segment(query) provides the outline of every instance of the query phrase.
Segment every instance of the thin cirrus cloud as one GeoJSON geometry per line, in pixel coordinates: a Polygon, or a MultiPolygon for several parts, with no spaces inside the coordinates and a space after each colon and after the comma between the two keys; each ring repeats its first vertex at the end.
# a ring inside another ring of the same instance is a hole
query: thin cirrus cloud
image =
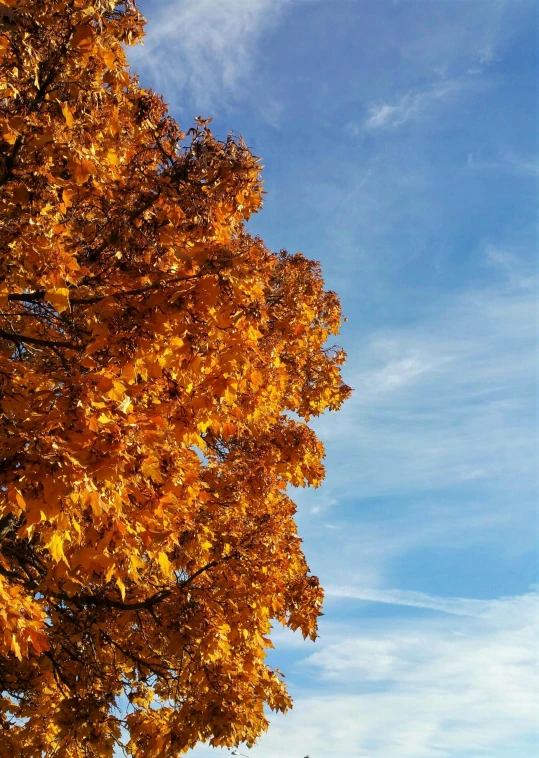
{"type": "Polygon", "coordinates": [[[502,171],[521,176],[526,176],[534,178],[539,178],[539,160],[535,157],[530,157],[520,156],[507,149],[503,149],[489,156],[482,155],[477,152],[468,154],[467,163],[468,167],[473,170],[486,170],[494,172],[502,171]]]}
{"type": "Polygon", "coordinates": [[[357,588],[348,586],[329,586],[325,588],[326,596],[336,598],[347,598],[369,602],[433,610],[454,615],[459,615],[475,617],[489,616],[495,608],[502,608],[507,601],[503,600],[495,601],[433,596],[426,593],[411,591],[387,589],[357,588]]]}
{"type": "MultiPolygon", "coordinates": [[[[416,92],[407,92],[393,103],[381,103],[370,105],[369,114],[364,123],[365,128],[369,130],[390,129],[395,129],[407,123],[418,119],[427,114],[430,108],[462,90],[462,84],[457,81],[443,81],[416,92]]],[[[348,131],[354,131],[353,124],[348,131]]]]}
{"type": "MultiPolygon", "coordinates": [[[[340,412],[338,421],[323,418],[314,423],[328,450],[326,483],[315,493],[298,492],[300,526],[313,570],[324,578],[324,584],[348,597],[349,586],[385,588],[399,581],[395,571],[410,556],[422,551],[485,551],[487,544],[498,556],[523,555],[534,549],[534,534],[529,528],[537,499],[535,383],[536,379],[537,311],[532,264],[512,249],[485,244],[482,257],[492,283],[448,296],[425,306],[422,317],[409,324],[374,331],[352,357],[350,382],[356,389],[354,397],[340,412]]],[[[384,589],[377,602],[426,606],[422,595],[395,596],[384,589]]],[[[461,613],[464,608],[451,600],[443,607],[446,612],[461,613]]]]}
{"type": "Polygon", "coordinates": [[[371,104],[363,124],[350,123],[347,129],[349,133],[359,134],[361,127],[369,131],[397,129],[405,124],[426,118],[432,110],[444,103],[453,102],[454,98],[465,91],[470,91],[482,86],[474,77],[485,72],[495,59],[495,49],[492,41],[478,49],[470,49],[469,41],[460,52],[464,59],[471,58],[476,65],[458,77],[446,78],[445,73],[450,65],[451,55],[447,54],[445,64],[440,60],[434,69],[441,76],[440,80],[421,88],[411,89],[397,97],[391,102],[380,102],[371,104]]]}
{"type": "Polygon", "coordinates": [[[220,0],[172,0],[168,2],[157,0],[147,0],[140,6],[150,20],[143,46],[137,46],[130,51],[130,61],[135,69],[151,79],[157,89],[164,92],[171,105],[181,107],[186,100],[192,107],[206,109],[229,105],[251,82],[254,60],[261,35],[279,21],[281,10],[291,0],[229,0],[225,3],[220,0]]]}

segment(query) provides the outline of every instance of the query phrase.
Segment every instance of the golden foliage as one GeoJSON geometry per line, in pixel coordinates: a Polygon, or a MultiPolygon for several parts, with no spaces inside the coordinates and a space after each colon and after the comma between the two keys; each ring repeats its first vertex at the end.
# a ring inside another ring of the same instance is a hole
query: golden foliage
{"type": "Polygon", "coordinates": [[[0,31],[0,235],[0,701],[0,756],[111,756],[125,729],[130,755],[151,758],[179,755],[203,739],[224,747],[254,741],[267,724],[263,707],[285,710],[291,705],[280,674],[264,663],[273,619],[314,638],[323,595],[302,554],[287,486],[318,485],[323,477],[322,446],[305,422],[326,409],[337,409],[349,393],[340,376],[343,352],[325,348],[329,336],[338,332],[341,316],[337,296],[324,290],[319,266],[300,255],[275,254],[245,232],[244,221],[261,206],[260,164],[240,139],[216,140],[202,119],[184,135],[158,96],[142,88],[127,69],[124,46],[142,39],[143,20],[132,3],[99,0],[3,0],[0,31]]]}

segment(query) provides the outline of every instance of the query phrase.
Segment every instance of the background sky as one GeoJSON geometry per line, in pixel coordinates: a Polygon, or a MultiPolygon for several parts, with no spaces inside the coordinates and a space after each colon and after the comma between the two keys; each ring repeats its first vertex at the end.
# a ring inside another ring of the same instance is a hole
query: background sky
{"type": "MultiPolygon", "coordinates": [[[[212,129],[223,138],[230,129],[242,135],[265,166],[266,206],[249,225],[273,249],[287,248],[321,261],[328,287],[339,292],[348,321],[339,340],[349,355],[344,377],[356,392],[338,415],[330,414],[313,424],[327,447],[327,480],[320,490],[296,492],[299,525],[309,563],[328,591],[320,638],[316,645],[276,628],[271,662],[284,671],[296,706],[288,715],[272,717],[270,730],[254,749],[240,752],[255,758],[533,758],[538,754],[539,694],[537,572],[537,267],[539,3],[530,0],[138,0],[149,21],[145,46],[131,51],[130,59],[143,84],[161,92],[185,131],[195,116],[213,117],[212,129]]],[[[200,747],[192,758],[220,758],[231,753],[200,747]]]]}

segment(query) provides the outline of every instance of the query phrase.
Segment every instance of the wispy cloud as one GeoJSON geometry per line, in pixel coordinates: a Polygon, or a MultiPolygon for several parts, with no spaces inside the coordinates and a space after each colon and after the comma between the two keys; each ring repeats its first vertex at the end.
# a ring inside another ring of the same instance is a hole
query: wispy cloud
{"type": "Polygon", "coordinates": [[[225,3],[220,0],[170,0],[165,3],[158,0],[150,0],[146,5],[146,12],[150,21],[144,46],[130,50],[130,59],[135,70],[141,70],[150,75],[155,87],[164,92],[171,105],[181,105],[186,99],[195,107],[204,110],[230,105],[245,89],[253,86],[253,65],[261,36],[279,20],[281,10],[290,0],[229,0],[225,3]]]}
{"type": "Polygon", "coordinates": [[[370,130],[385,129],[395,129],[410,121],[416,120],[426,113],[434,104],[445,99],[459,91],[461,85],[455,81],[448,81],[434,84],[428,88],[414,92],[408,92],[392,103],[381,103],[370,105],[369,114],[365,122],[365,127],[370,130]]]}
{"type": "Polygon", "coordinates": [[[425,119],[433,109],[453,99],[459,94],[483,86],[477,80],[479,74],[485,74],[499,55],[498,45],[501,41],[500,20],[503,16],[505,5],[504,1],[492,4],[486,25],[483,12],[478,14],[472,9],[467,30],[445,23],[439,24],[439,29],[430,31],[429,35],[418,36],[407,50],[402,50],[405,58],[422,62],[421,72],[431,70],[438,79],[429,85],[408,90],[392,99],[372,103],[362,124],[351,122],[347,125],[347,132],[358,134],[363,128],[369,131],[397,129],[405,124],[425,119]],[[479,29],[470,31],[479,22],[479,29]]]}
{"type": "Polygon", "coordinates": [[[485,242],[484,246],[485,260],[485,264],[492,269],[496,270],[515,290],[523,292],[527,290],[531,291],[535,289],[537,282],[537,268],[536,261],[532,259],[526,259],[506,247],[494,244],[490,242],[485,242]]]}
{"type": "Polygon", "coordinates": [[[477,51],[476,55],[478,62],[482,65],[487,66],[491,65],[495,57],[495,52],[492,44],[488,44],[477,51]]]}
{"type": "Polygon", "coordinates": [[[355,599],[361,601],[427,609],[455,615],[460,615],[476,617],[481,617],[493,610],[493,601],[472,600],[465,598],[450,598],[434,596],[424,593],[412,591],[385,589],[359,588],[344,586],[328,586],[325,591],[328,597],[355,599]]]}
{"type": "MultiPolygon", "coordinates": [[[[317,755],[328,755],[410,758],[454,756],[471,751],[475,754],[533,756],[532,741],[536,741],[539,710],[537,656],[539,608],[537,595],[526,595],[493,601],[455,600],[454,607],[473,610],[476,617],[444,622],[424,620],[385,622],[360,633],[351,633],[309,657],[304,664],[312,667],[335,689],[332,698],[324,700],[328,712],[321,726],[329,731],[321,749],[316,743],[317,755]],[[529,740],[527,748],[518,740],[526,735],[529,740]],[[344,708],[345,718],[339,717],[338,709],[344,708]]],[[[316,705],[310,702],[302,713],[303,719],[323,718],[323,701],[316,705]]],[[[439,606],[439,598],[422,597],[423,606],[439,606]]]]}
{"type": "Polygon", "coordinates": [[[467,164],[470,169],[478,170],[501,171],[523,176],[535,177],[539,178],[539,161],[536,156],[526,157],[517,155],[511,150],[505,149],[497,152],[489,156],[477,152],[468,154],[467,164]]]}
{"type": "Polygon", "coordinates": [[[423,6],[419,6],[417,30],[402,46],[402,52],[423,70],[439,68],[443,71],[467,67],[471,62],[483,70],[504,55],[508,41],[521,21],[520,15],[526,9],[516,8],[513,0],[489,0],[488,8],[481,3],[475,2],[461,2],[456,6],[452,3],[436,3],[431,15],[424,14],[423,6]],[[427,26],[428,20],[435,22],[427,26]]]}

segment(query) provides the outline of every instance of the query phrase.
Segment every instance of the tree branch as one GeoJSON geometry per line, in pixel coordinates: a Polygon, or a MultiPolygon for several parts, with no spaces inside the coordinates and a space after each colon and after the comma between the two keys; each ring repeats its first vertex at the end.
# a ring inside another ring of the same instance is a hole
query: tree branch
{"type": "Polygon", "coordinates": [[[8,332],[0,328],[0,337],[4,339],[12,342],[17,345],[20,345],[25,343],[45,347],[56,347],[69,348],[73,350],[81,349],[69,341],[57,341],[41,339],[15,333],[8,332]]]}
{"type": "MultiPolygon", "coordinates": [[[[172,593],[173,589],[165,589],[159,591],[145,600],[130,602],[119,601],[111,598],[94,595],[84,594],[69,596],[64,593],[51,593],[52,596],[63,601],[72,603],[79,607],[86,605],[92,605],[100,607],[114,608],[120,610],[129,611],[146,610],[150,611],[154,606],[162,602],[170,597],[172,593]]],[[[188,578],[177,583],[177,588],[182,588],[188,586],[203,573],[218,565],[222,562],[229,560],[233,557],[237,557],[237,553],[227,556],[220,561],[212,561],[205,565],[195,572],[188,578]]]]}
{"type": "MultiPolygon", "coordinates": [[[[212,561],[197,571],[187,579],[178,584],[182,587],[187,586],[199,576],[203,573],[214,567],[218,565],[219,561],[212,561]]],[[[233,556],[227,557],[222,560],[226,560],[233,556]]]]}
{"type": "Polygon", "coordinates": [[[8,295],[8,301],[35,302],[44,300],[46,292],[45,290],[42,290],[31,293],[14,293],[8,295]]]}
{"type": "Polygon", "coordinates": [[[66,602],[70,602],[78,606],[91,605],[102,607],[115,608],[121,610],[148,610],[157,604],[165,600],[172,594],[172,590],[161,590],[145,600],[128,603],[122,601],[118,601],[110,598],[84,594],[76,595],[71,597],[62,593],[54,593],[53,596],[66,602]]]}
{"type": "MultiPolygon", "coordinates": [[[[137,295],[167,287],[173,284],[198,278],[204,273],[201,271],[196,274],[178,277],[172,279],[164,282],[160,282],[136,289],[112,293],[86,298],[69,298],[70,305],[94,304],[100,302],[107,297],[124,297],[137,295]]],[[[13,293],[8,295],[7,299],[11,302],[26,302],[30,303],[44,300],[46,295],[45,289],[30,293],[13,293]]]]}

